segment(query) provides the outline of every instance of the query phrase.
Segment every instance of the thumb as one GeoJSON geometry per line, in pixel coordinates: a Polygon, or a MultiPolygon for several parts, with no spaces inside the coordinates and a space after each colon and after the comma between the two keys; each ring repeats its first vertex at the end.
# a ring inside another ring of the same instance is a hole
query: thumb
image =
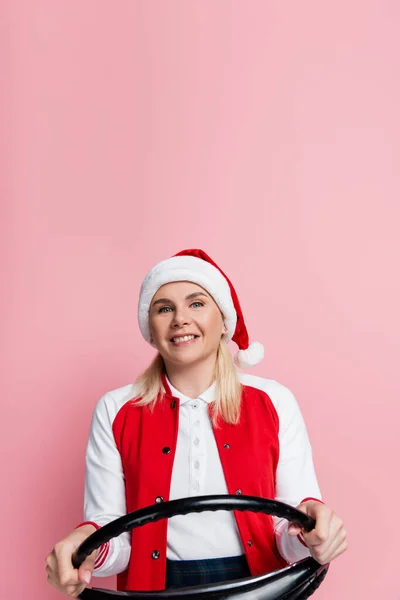
{"type": "Polygon", "coordinates": [[[302,529],[301,527],[293,523],[290,523],[288,527],[288,534],[292,536],[297,536],[300,532],[301,534],[302,529]]]}
{"type": "Polygon", "coordinates": [[[82,583],[87,585],[90,583],[93,570],[94,570],[95,561],[98,551],[99,550],[95,550],[92,554],[88,556],[79,568],[78,573],[78,578],[82,583]]]}

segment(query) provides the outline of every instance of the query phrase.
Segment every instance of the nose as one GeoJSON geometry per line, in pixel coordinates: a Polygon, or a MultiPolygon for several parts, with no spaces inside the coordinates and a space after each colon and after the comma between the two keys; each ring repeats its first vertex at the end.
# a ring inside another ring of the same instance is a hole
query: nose
{"type": "Polygon", "coordinates": [[[186,310],[180,309],[176,309],[172,323],[172,327],[176,329],[179,328],[183,327],[190,324],[191,323],[191,319],[189,315],[186,310]]]}

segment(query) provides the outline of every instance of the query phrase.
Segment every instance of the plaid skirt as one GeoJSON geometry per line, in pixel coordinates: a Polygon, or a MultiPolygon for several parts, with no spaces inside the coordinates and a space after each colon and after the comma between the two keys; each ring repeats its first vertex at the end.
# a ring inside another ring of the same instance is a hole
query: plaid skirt
{"type": "Polygon", "coordinates": [[[251,575],[245,555],[240,556],[212,559],[174,561],[167,559],[166,580],[166,588],[187,587],[228,581],[248,577],[251,575]]]}

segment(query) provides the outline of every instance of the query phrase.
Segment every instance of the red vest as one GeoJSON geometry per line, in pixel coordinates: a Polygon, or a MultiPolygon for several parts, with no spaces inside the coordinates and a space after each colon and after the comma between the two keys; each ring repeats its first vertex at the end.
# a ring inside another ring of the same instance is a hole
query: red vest
{"type": "MultiPolygon", "coordinates": [[[[153,412],[147,407],[138,407],[134,402],[127,402],[118,413],[113,424],[114,439],[121,456],[125,479],[127,513],[153,504],[158,496],[169,499],[171,478],[178,433],[179,399],[173,397],[164,377],[163,382],[166,393],[159,399],[153,412]]],[[[213,429],[229,493],[275,498],[275,476],[279,455],[279,444],[278,437],[279,423],[278,416],[272,402],[265,392],[245,385],[243,390],[240,422],[236,425],[228,425],[220,419],[217,427],[213,429]]],[[[130,559],[127,570],[117,576],[117,590],[126,590],[149,591],[165,589],[167,537],[167,520],[163,519],[132,530],[132,543],[130,559]]],[[[279,554],[276,547],[272,518],[263,514],[235,511],[234,513],[251,574],[256,575],[282,568],[288,564],[279,554]]]]}

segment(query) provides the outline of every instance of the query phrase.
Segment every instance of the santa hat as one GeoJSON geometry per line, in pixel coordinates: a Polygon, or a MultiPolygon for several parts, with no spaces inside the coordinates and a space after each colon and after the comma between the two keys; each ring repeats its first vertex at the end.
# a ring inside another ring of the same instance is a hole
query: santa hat
{"type": "Polygon", "coordinates": [[[240,347],[235,357],[236,364],[242,368],[250,367],[259,363],[264,358],[264,349],[261,343],[257,342],[249,343],[249,338],[239,301],[233,285],[224,273],[204,251],[195,249],[181,251],[173,257],[157,263],[146,276],[141,287],[138,310],[138,319],[141,332],[146,341],[150,343],[149,312],[152,299],[159,288],[168,283],[180,281],[188,281],[197,284],[203,288],[211,295],[223,314],[225,325],[227,329],[226,341],[232,340],[240,347]]]}

